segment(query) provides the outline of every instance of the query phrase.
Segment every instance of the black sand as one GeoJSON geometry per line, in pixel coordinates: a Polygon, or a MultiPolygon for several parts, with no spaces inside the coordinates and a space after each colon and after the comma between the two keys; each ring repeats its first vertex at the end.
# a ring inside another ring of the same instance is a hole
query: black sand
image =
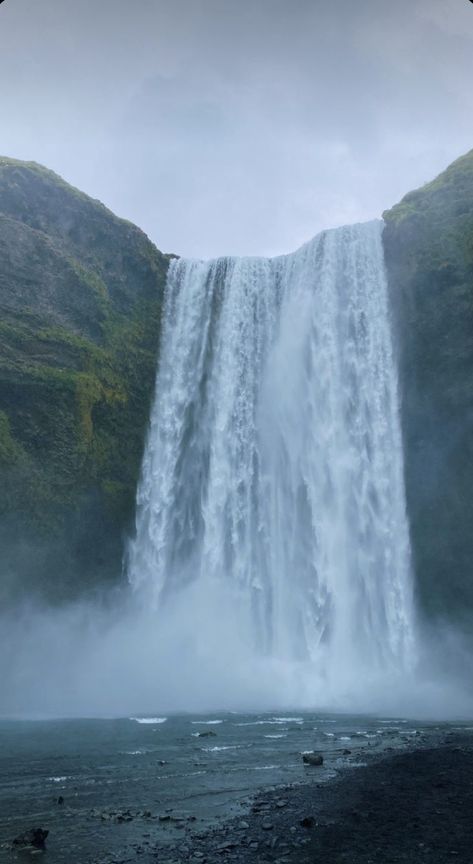
{"type": "Polygon", "coordinates": [[[251,813],[214,831],[183,838],[174,849],[158,850],[155,859],[161,863],[190,861],[212,864],[217,861],[252,862],[276,862],[280,864],[392,864],[399,862],[414,864],[473,864],[473,736],[463,733],[447,736],[434,747],[421,748],[373,759],[366,767],[348,769],[332,782],[318,785],[314,768],[314,783],[267,793],[255,800],[251,813]]]}

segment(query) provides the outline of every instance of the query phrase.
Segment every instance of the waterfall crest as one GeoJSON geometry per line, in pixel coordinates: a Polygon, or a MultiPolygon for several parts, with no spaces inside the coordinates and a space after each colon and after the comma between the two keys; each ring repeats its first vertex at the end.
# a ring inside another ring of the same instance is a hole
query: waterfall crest
{"type": "Polygon", "coordinates": [[[139,593],[164,616],[176,615],[176,641],[181,637],[177,608],[188,610],[181,629],[232,641],[232,651],[311,664],[328,678],[344,667],[363,669],[403,668],[413,649],[412,585],[408,526],[406,516],[396,368],[393,353],[380,221],[324,232],[293,254],[272,259],[174,260],[170,267],[164,303],[162,338],[155,399],[137,499],[136,535],[128,551],[128,577],[139,593]]]}

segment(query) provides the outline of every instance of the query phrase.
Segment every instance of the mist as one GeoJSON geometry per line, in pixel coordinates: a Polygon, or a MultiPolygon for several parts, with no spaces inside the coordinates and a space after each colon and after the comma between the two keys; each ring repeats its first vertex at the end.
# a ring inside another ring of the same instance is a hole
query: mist
{"type": "Polygon", "coordinates": [[[34,719],[61,717],[129,717],[140,713],[162,716],[179,712],[309,710],[440,720],[472,718],[473,700],[469,685],[471,647],[454,628],[445,624],[422,628],[418,656],[410,668],[392,671],[374,668],[338,667],[327,674],[326,659],[322,653],[319,664],[264,657],[256,659],[245,634],[232,625],[236,618],[230,613],[235,598],[214,596],[204,616],[214,624],[203,628],[202,597],[197,589],[177,600],[159,616],[140,607],[135,594],[127,591],[111,604],[109,598],[100,603],[76,603],[60,609],[25,606],[14,615],[0,618],[1,716],[34,719]]]}

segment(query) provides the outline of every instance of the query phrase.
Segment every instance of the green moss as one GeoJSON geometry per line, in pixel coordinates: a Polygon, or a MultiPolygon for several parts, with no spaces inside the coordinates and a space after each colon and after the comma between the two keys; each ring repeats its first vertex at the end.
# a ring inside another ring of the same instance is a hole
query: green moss
{"type": "Polygon", "coordinates": [[[69,596],[106,580],[120,578],[124,536],[131,530],[136,490],[153,391],[159,340],[161,301],[169,259],[156,250],[140,230],[110,213],[104,206],[79,192],[42,166],[0,158],[0,477],[2,492],[0,535],[5,560],[9,560],[20,585],[34,585],[52,596],[69,596]],[[26,545],[35,552],[25,560],[21,551],[26,545]]]}
{"type": "Polygon", "coordinates": [[[397,205],[383,215],[386,223],[384,234],[385,253],[400,348],[407,494],[419,599],[426,613],[448,615],[466,620],[470,628],[473,617],[473,584],[470,574],[473,557],[473,362],[473,155],[472,151],[453,164],[434,181],[409,194],[397,205]]]}
{"type": "Polygon", "coordinates": [[[7,465],[11,465],[21,457],[22,451],[18,443],[14,438],[11,433],[9,418],[5,412],[0,411],[0,463],[6,463],[7,465]]]}

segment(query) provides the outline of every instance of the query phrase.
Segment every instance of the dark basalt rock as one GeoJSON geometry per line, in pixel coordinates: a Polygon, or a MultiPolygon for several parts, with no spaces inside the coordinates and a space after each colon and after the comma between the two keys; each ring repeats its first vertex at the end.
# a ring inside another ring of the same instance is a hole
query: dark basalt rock
{"type": "Polygon", "coordinates": [[[307,829],[314,827],[315,823],[315,821],[313,817],[308,816],[301,818],[300,825],[303,827],[307,829]]]}
{"type": "Polygon", "coordinates": [[[314,752],[315,753],[307,753],[302,756],[304,764],[315,766],[323,766],[323,759],[322,755],[318,754],[314,752]]]}
{"type": "Polygon", "coordinates": [[[36,828],[25,832],[14,839],[12,844],[14,848],[21,849],[33,848],[34,849],[45,849],[45,841],[49,834],[48,830],[40,828],[36,828]]]}

